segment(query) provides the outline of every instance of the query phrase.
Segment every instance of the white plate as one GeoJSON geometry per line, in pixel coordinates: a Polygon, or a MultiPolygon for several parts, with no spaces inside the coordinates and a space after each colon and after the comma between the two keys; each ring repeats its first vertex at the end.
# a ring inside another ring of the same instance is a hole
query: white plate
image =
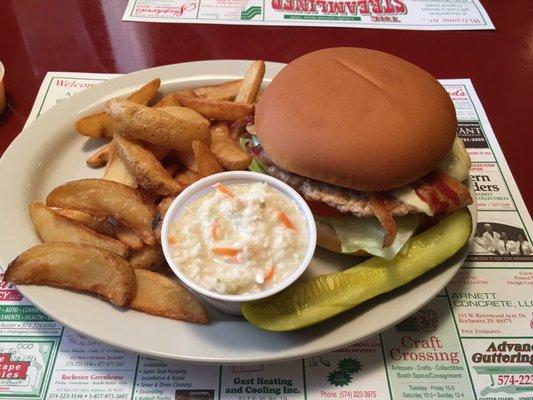
{"type": "MultiPolygon", "coordinates": [[[[163,358],[204,363],[255,363],[285,360],[333,350],[364,339],[388,328],[417,310],[439,293],[459,269],[466,255],[466,248],[449,261],[409,285],[377,298],[324,323],[300,331],[285,333],[272,333],[261,331],[240,318],[223,315],[208,307],[210,322],[206,327],[148,315],[134,311],[117,308],[95,297],[55,288],[23,285],[18,289],[47,315],[81,333],[118,347],[163,358]]],[[[35,199],[43,200],[52,188],[67,181],[90,177],[101,177],[103,170],[93,170],[85,166],[85,159],[97,148],[97,141],[85,139],[74,132],[74,125],[78,112],[84,114],[92,110],[106,98],[126,93],[156,77],[161,77],[163,94],[186,87],[204,85],[242,77],[251,62],[233,60],[196,62],[159,67],[121,76],[84,91],[57,105],[34,122],[15,139],[0,161],[0,181],[2,185],[0,216],[0,230],[3,238],[0,244],[0,262],[3,268],[22,251],[39,242],[28,215],[28,204],[35,199]]],[[[318,250],[306,275],[338,271],[359,261],[355,258],[318,250]]],[[[267,63],[266,83],[284,66],[277,63],[267,63]]]]}

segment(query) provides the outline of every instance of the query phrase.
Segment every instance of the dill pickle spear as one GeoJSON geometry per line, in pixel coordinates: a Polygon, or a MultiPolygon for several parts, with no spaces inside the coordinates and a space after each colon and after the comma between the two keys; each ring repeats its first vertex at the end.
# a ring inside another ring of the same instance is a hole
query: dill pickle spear
{"type": "Polygon", "coordinates": [[[332,317],[356,306],[369,299],[408,283],[451,257],[466,243],[471,233],[471,216],[467,209],[460,209],[429,229],[413,237],[407,251],[399,254],[392,260],[388,261],[377,257],[371,258],[353,267],[341,272],[317,276],[306,282],[297,283],[284,291],[267,299],[243,304],[241,310],[246,319],[251,323],[263,329],[273,331],[288,331],[306,327],[332,317]]]}

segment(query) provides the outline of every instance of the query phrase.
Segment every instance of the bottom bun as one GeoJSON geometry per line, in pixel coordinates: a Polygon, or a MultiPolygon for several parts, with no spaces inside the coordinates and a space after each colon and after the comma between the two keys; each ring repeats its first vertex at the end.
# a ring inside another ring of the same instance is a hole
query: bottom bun
{"type": "Polygon", "coordinates": [[[348,255],[361,256],[370,256],[370,254],[363,250],[359,250],[353,253],[343,253],[341,247],[341,243],[334,228],[330,225],[326,223],[320,221],[315,218],[317,233],[317,245],[328,250],[339,253],[348,255]]]}

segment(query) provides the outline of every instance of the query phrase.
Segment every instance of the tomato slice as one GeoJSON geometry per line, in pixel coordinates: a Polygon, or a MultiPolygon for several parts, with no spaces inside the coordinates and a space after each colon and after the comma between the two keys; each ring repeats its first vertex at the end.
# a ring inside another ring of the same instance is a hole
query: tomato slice
{"type": "Polygon", "coordinates": [[[316,216],[323,217],[339,217],[347,215],[332,207],[331,207],[324,203],[319,201],[305,200],[309,206],[311,210],[316,216]]]}

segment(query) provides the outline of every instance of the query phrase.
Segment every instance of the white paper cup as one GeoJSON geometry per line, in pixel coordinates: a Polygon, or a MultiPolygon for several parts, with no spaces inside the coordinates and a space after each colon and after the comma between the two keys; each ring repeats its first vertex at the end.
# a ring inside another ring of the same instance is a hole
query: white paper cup
{"type": "Polygon", "coordinates": [[[240,309],[242,303],[244,302],[262,299],[273,295],[288,287],[298,279],[308,266],[314,253],[316,245],[316,227],[313,215],[304,199],[292,188],[283,182],[266,174],[246,171],[230,171],[212,175],[195,182],[180,193],[170,206],[165,215],[162,226],[161,243],[166,260],[173,271],[182,282],[216,308],[224,313],[237,315],[241,314],[240,309]],[[298,207],[302,213],[306,222],[308,235],[307,240],[308,246],[304,257],[297,269],[283,281],[274,286],[259,292],[240,295],[223,294],[210,291],[197,284],[185,275],[174,261],[168,241],[170,224],[178,218],[188,204],[211,191],[214,184],[218,183],[231,184],[244,182],[265,182],[292,200],[298,207]]]}

